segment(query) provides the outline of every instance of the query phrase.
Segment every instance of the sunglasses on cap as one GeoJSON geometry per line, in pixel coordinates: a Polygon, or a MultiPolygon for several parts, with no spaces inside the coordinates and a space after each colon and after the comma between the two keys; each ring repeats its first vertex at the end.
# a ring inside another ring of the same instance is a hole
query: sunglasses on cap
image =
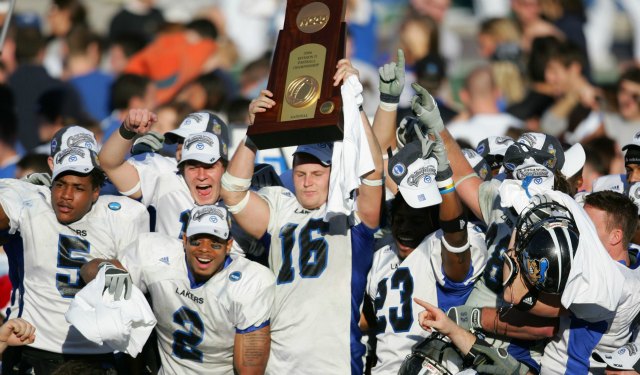
{"type": "Polygon", "coordinates": [[[533,158],[539,165],[547,166],[551,160],[553,160],[555,156],[550,153],[536,149],[524,143],[517,142],[508,147],[502,162],[504,166],[507,170],[512,171],[524,163],[526,158],[533,158]]]}

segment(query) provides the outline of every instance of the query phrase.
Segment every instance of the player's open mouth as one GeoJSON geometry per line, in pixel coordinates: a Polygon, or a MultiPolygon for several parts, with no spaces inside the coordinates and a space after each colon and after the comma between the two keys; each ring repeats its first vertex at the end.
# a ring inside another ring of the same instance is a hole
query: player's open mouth
{"type": "Polygon", "coordinates": [[[61,213],[70,213],[72,210],[72,208],[67,206],[59,205],[58,206],[58,211],[61,213]]]}
{"type": "Polygon", "coordinates": [[[210,193],[211,195],[212,187],[211,185],[210,185],[198,185],[197,184],[196,189],[199,195],[204,196],[208,196],[210,193]]]}
{"type": "Polygon", "coordinates": [[[196,257],[196,259],[197,259],[199,263],[204,264],[208,264],[212,262],[212,259],[196,257]]]}

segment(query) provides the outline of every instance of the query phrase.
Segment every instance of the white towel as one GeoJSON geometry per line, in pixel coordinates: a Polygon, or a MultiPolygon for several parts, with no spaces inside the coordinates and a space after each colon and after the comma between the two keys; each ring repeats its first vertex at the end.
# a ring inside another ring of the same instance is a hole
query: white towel
{"type": "Polygon", "coordinates": [[[103,293],[105,281],[105,271],[103,267],[98,273],[95,279],[77,293],[65,315],[66,320],[76,328],[87,339],[100,345],[106,345],[115,351],[124,352],[134,357],[139,354],[157,322],[149,305],[142,292],[134,285],[130,300],[114,301],[111,295],[103,293]]]}
{"type": "Polygon", "coordinates": [[[326,208],[325,221],[329,221],[333,216],[344,215],[348,216],[354,211],[355,197],[354,190],[358,188],[360,181],[360,177],[374,170],[375,166],[363,126],[364,126],[359,111],[359,107],[362,103],[362,94],[363,88],[356,76],[350,76],[341,87],[341,91],[343,103],[344,125],[344,137],[342,142],[334,142],[328,199],[326,208]]]}
{"type": "MultiPolygon", "coordinates": [[[[568,208],[574,217],[579,233],[579,244],[571,264],[571,268],[566,285],[561,297],[561,304],[579,318],[592,322],[608,319],[614,314],[619,303],[624,277],[600,241],[593,223],[580,205],[571,197],[558,191],[548,190],[543,193],[550,198],[568,208]]],[[[521,181],[505,180],[500,189],[500,193],[503,207],[513,207],[519,214],[530,202],[530,196],[521,185],[521,181]]]]}

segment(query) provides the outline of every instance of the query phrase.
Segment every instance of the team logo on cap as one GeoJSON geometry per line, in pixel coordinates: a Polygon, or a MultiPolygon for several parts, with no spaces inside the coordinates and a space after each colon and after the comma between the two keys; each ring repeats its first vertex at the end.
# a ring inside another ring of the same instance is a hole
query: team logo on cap
{"type": "Polygon", "coordinates": [[[399,177],[405,174],[406,170],[406,169],[405,165],[401,163],[397,163],[392,169],[392,174],[397,177],[399,177]]]}
{"type": "Polygon", "coordinates": [[[85,133],[80,133],[82,134],[77,134],[72,136],[68,138],[67,143],[67,147],[82,147],[87,148],[93,150],[94,146],[94,140],[90,135],[85,133]]]}
{"type": "Polygon", "coordinates": [[[85,157],[85,151],[81,148],[68,148],[68,149],[61,151],[56,155],[55,164],[62,164],[67,157],[70,162],[75,162],[79,155],[80,159],[85,157]]]}
{"type": "Polygon", "coordinates": [[[637,132],[634,136],[634,140],[638,140],[640,137],[640,132],[637,132]]]}
{"type": "Polygon", "coordinates": [[[196,135],[188,138],[184,143],[183,147],[188,150],[195,144],[196,145],[196,149],[201,150],[205,148],[204,143],[208,144],[209,146],[213,146],[213,141],[211,137],[204,135],[196,135]]]}
{"type": "Polygon", "coordinates": [[[524,168],[517,171],[516,172],[514,177],[518,180],[523,180],[528,177],[538,178],[545,177],[550,177],[550,171],[545,168],[540,168],[533,167],[529,168],[524,168]]]}
{"type": "Polygon", "coordinates": [[[204,207],[196,211],[193,215],[191,219],[193,221],[201,221],[203,217],[207,216],[208,215],[217,215],[218,217],[222,217],[224,216],[222,211],[218,208],[209,206],[210,207],[204,207]]]}
{"type": "Polygon", "coordinates": [[[189,125],[194,121],[197,123],[199,123],[203,121],[203,119],[202,114],[197,113],[193,113],[188,115],[187,115],[186,119],[183,121],[183,125],[189,125]]]}
{"type": "Polygon", "coordinates": [[[534,135],[527,133],[526,133],[522,135],[518,141],[522,143],[524,143],[533,148],[535,148],[536,141],[536,137],[534,135]]]}
{"type": "Polygon", "coordinates": [[[226,156],[228,153],[228,148],[226,142],[221,142],[222,144],[222,154],[226,156]]]}
{"type": "Polygon", "coordinates": [[[479,172],[481,179],[485,180],[488,174],[488,170],[486,165],[483,165],[479,172]]]}
{"type": "Polygon", "coordinates": [[[527,267],[527,272],[529,276],[533,283],[541,285],[545,282],[546,278],[546,274],[549,267],[549,263],[546,257],[539,260],[537,259],[526,259],[527,267]]]}
{"type": "Polygon", "coordinates": [[[411,186],[418,186],[419,181],[422,177],[429,177],[429,180],[425,179],[423,180],[427,183],[431,181],[429,175],[435,175],[436,171],[435,167],[431,166],[425,166],[427,167],[422,167],[417,170],[410,175],[407,180],[407,184],[411,186]]]}
{"type": "Polygon", "coordinates": [[[213,133],[217,135],[220,135],[221,133],[221,126],[218,122],[214,120],[213,133]]]}
{"type": "Polygon", "coordinates": [[[479,154],[483,154],[485,150],[485,144],[483,143],[481,143],[477,146],[476,151],[479,154]]]}
{"type": "Polygon", "coordinates": [[[557,152],[555,148],[552,144],[550,144],[547,149],[547,152],[551,154],[553,157],[553,158],[549,160],[544,164],[550,168],[554,168],[555,165],[557,160],[556,155],[557,152]]]}
{"type": "Polygon", "coordinates": [[[510,139],[512,138],[499,136],[495,138],[495,143],[498,144],[505,144],[512,140],[510,139]]]}
{"type": "Polygon", "coordinates": [[[49,153],[53,154],[54,154],[54,153],[57,148],[57,140],[55,139],[54,138],[51,142],[51,152],[49,153]]]}

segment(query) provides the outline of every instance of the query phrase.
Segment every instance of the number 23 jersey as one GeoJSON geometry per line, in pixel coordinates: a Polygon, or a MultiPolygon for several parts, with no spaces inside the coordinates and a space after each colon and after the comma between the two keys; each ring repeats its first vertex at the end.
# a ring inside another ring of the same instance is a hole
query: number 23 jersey
{"type": "Polygon", "coordinates": [[[73,297],[83,286],[80,276],[80,266],[95,258],[114,258],[141,233],[149,231],[149,216],[144,206],[128,198],[104,195],[100,196],[89,212],[81,219],[69,225],[59,223],[51,206],[50,190],[37,188],[27,182],[0,179],[0,203],[10,221],[9,235],[13,235],[5,247],[10,263],[10,275],[13,285],[13,292],[8,313],[9,318],[22,317],[37,327],[37,340],[30,346],[55,353],[86,354],[111,352],[108,348],[99,346],[87,340],[67,323],[64,316],[73,297]]]}
{"type": "Polygon", "coordinates": [[[197,284],[191,276],[187,266],[182,241],[160,234],[148,233],[140,236],[139,240],[129,247],[121,261],[130,274],[134,283],[144,292],[150,294],[154,313],[158,322],[156,328],[162,364],[161,374],[233,374],[234,339],[236,334],[249,333],[269,325],[274,295],[274,278],[270,270],[259,264],[235,255],[227,256],[224,267],[203,284],[197,284]]]}

